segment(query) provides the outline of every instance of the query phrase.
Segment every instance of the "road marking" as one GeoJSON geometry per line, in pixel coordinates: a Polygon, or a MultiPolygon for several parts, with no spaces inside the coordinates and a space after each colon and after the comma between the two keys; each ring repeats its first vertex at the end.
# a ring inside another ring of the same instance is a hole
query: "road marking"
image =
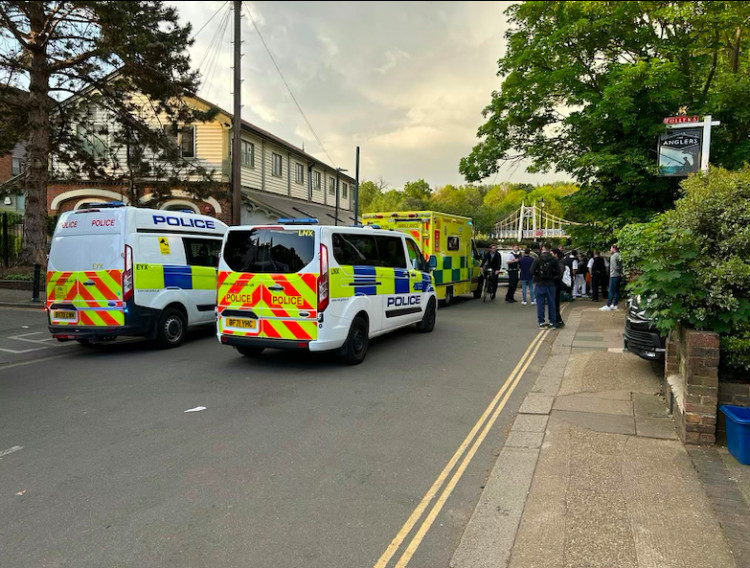
{"type": "Polygon", "coordinates": [[[21,446],[15,446],[8,449],[1,451],[0,452],[0,459],[5,456],[20,450],[24,448],[21,446]]]}
{"type": "Polygon", "coordinates": [[[456,464],[464,457],[453,476],[396,565],[396,568],[404,567],[408,563],[457,483],[510,397],[521,378],[533,359],[550,329],[546,328],[538,333],[496,395],[431,487],[377,562],[373,568],[385,568],[420,519],[430,503],[440,490],[456,464]],[[479,436],[475,438],[481,429],[479,436]]]}
{"type": "Polygon", "coordinates": [[[69,356],[66,354],[60,354],[47,357],[35,359],[28,361],[26,361],[4,365],[0,364],[0,372],[16,367],[39,363],[66,357],[69,356]]]}
{"type": "Polygon", "coordinates": [[[5,339],[28,342],[34,344],[42,345],[41,347],[37,347],[19,350],[6,348],[0,348],[0,352],[4,352],[14,354],[21,354],[46,349],[50,347],[60,347],[64,344],[57,342],[56,338],[49,337],[42,339],[31,339],[27,337],[29,336],[41,334],[47,332],[32,332],[14,336],[9,336],[5,339]]]}

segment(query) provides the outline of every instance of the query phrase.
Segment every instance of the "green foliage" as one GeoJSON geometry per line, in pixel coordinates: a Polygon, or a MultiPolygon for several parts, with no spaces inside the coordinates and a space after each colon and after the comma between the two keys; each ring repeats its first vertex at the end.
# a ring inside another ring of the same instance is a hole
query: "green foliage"
{"type": "MultiPolygon", "coordinates": [[[[106,2],[27,2],[2,0],[0,4],[0,42],[6,48],[0,60],[0,110],[22,119],[25,129],[0,117],[0,131],[27,139],[26,216],[27,235],[21,260],[41,263],[45,253],[46,186],[50,170],[57,178],[110,180],[129,183],[132,200],[138,188],[147,186],[157,195],[155,203],[174,188],[185,189],[185,179],[201,180],[188,188],[197,197],[215,193],[218,188],[210,173],[193,159],[183,159],[174,135],[178,127],[211,118],[216,110],[197,110],[188,106],[183,96],[197,91],[199,77],[191,68],[187,49],[192,43],[190,25],[181,26],[176,9],[158,1],[106,2]]],[[[8,136],[0,136],[0,146],[8,146],[8,136]]]]}
{"type": "Polygon", "coordinates": [[[423,179],[416,182],[407,182],[403,191],[392,189],[386,190],[382,182],[365,181],[360,184],[359,206],[362,213],[417,210],[433,210],[472,218],[478,234],[488,234],[492,232],[495,224],[519,209],[522,203],[529,205],[536,203],[543,198],[547,212],[560,216],[564,214],[563,200],[577,191],[577,185],[561,182],[537,186],[526,184],[513,184],[505,183],[491,187],[470,185],[457,187],[451,184],[432,191],[423,179]]]}
{"type": "Polygon", "coordinates": [[[746,261],[750,250],[750,167],[736,173],[713,167],[707,175],[693,175],[683,182],[684,196],[675,203],[675,208],[659,216],[649,223],[625,226],[618,234],[624,267],[634,278],[630,285],[632,291],[650,299],[650,307],[660,329],[667,332],[679,324],[719,333],[722,337],[722,359],[727,367],[739,367],[750,371],[750,264],[746,261]]]}
{"type": "Polygon", "coordinates": [[[655,149],[658,134],[664,131],[663,119],[685,108],[688,114],[711,115],[722,123],[712,131],[711,163],[735,169],[750,159],[750,116],[746,102],[750,97],[750,72],[746,45],[750,27],[750,2],[625,2],[595,1],[589,2],[531,1],[514,4],[507,11],[511,26],[507,34],[507,51],[499,61],[499,74],[504,80],[483,112],[487,122],[477,131],[480,141],[458,167],[469,183],[494,175],[504,161],[525,158],[531,162],[530,171],[566,171],[578,181],[582,189],[564,201],[569,218],[584,222],[613,220],[610,227],[615,230],[631,222],[643,222],[668,209],[679,195],[678,178],[657,178],[655,149]]]}

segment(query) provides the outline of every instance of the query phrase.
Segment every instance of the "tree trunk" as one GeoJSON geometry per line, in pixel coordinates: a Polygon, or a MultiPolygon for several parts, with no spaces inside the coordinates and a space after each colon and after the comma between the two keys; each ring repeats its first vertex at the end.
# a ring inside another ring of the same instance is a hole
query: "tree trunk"
{"type": "Polygon", "coordinates": [[[49,83],[49,70],[47,62],[47,38],[44,32],[45,18],[42,3],[31,2],[28,8],[30,15],[30,27],[28,38],[31,54],[29,113],[29,143],[27,147],[27,163],[25,181],[25,210],[23,230],[23,246],[20,258],[21,263],[46,265],[47,247],[47,197],[48,163],[50,140],[49,105],[48,101],[49,83]]]}

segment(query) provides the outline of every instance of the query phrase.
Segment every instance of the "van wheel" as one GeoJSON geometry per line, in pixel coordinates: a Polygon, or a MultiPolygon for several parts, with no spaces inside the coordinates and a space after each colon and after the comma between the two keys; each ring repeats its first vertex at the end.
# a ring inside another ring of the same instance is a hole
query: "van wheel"
{"type": "Polygon", "coordinates": [[[451,304],[453,299],[453,292],[452,287],[447,287],[445,292],[445,296],[443,301],[445,306],[447,306],[451,304]]]}
{"type": "Polygon", "coordinates": [[[185,317],[179,310],[172,308],[168,308],[162,312],[157,325],[156,336],[157,344],[163,348],[169,348],[176,347],[182,344],[186,335],[186,322],[185,317]]]}
{"type": "Polygon", "coordinates": [[[428,333],[434,330],[436,319],[436,302],[434,298],[431,298],[424,313],[422,320],[416,324],[417,331],[428,333]]]}
{"type": "Polygon", "coordinates": [[[351,365],[355,365],[361,363],[364,359],[366,355],[369,343],[368,323],[361,317],[356,317],[353,321],[348,335],[344,344],[339,351],[339,356],[344,363],[351,365]]]}
{"type": "Polygon", "coordinates": [[[246,357],[255,357],[259,355],[264,351],[264,347],[240,346],[236,346],[237,351],[241,354],[246,357]]]}

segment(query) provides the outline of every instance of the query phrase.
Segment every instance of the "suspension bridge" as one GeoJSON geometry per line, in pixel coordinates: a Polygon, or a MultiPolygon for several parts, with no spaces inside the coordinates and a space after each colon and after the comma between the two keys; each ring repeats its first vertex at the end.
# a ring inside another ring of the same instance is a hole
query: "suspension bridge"
{"type": "Polygon", "coordinates": [[[540,240],[568,238],[566,227],[572,225],[580,225],[581,223],[570,221],[546,212],[543,207],[536,204],[529,206],[522,204],[520,208],[504,219],[495,223],[491,238],[500,239],[513,239],[518,241],[527,240],[540,240]]]}

